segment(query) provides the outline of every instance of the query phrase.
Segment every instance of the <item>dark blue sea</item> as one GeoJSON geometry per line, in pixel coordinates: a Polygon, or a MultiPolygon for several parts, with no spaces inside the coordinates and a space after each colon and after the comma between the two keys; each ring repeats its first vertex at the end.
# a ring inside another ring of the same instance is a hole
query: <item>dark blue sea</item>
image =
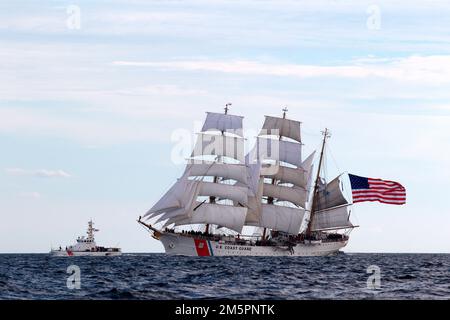
{"type": "Polygon", "coordinates": [[[290,299],[450,299],[450,254],[341,254],[333,257],[301,258],[287,257],[283,258],[219,257],[197,258],[168,256],[161,254],[126,254],[120,257],[92,257],[58,258],[41,255],[22,254],[12,255],[0,255],[0,299],[145,299],[149,300],[194,299],[290,299]]]}

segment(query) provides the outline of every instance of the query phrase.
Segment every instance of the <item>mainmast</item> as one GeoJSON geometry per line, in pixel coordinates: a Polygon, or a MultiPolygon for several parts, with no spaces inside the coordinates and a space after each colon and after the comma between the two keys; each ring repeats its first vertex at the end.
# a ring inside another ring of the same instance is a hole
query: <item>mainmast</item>
{"type": "Polygon", "coordinates": [[[323,140],[320,157],[318,170],[313,194],[313,199],[311,209],[310,217],[307,230],[305,235],[309,236],[311,235],[314,216],[315,212],[315,208],[317,200],[318,189],[319,189],[320,174],[323,162],[326,139],[330,137],[331,135],[328,129],[326,128],[325,127],[325,131],[322,132],[323,136],[323,140]]]}

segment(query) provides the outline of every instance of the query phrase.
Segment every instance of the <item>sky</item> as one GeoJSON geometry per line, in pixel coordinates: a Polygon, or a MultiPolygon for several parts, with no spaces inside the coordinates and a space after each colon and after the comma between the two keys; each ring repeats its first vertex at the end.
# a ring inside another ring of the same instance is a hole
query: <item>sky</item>
{"type": "Polygon", "coordinates": [[[99,1],[20,1],[4,0],[0,5],[0,253],[31,253],[48,252],[51,246],[68,245],[85,232],[90,217],[100,230],[96,241],[102,245],[120,245],[125,252],[163,252],[163,246],[137,224],[136,218],[151,207],[183,171],[183,166],[173,154],[180,137],[192,139],[208,111],[221,113],[225,104],[232,102],[231,113],[243,115],[249,144],[267,115],[281,116],[281,108],[288,107],[288,118],[301,120],[305,155],[318,149],[324,127],[331,129],[327,161],[330,176],[342,172],[397,181],[407,187],[408,203],[404,207],[363,202],[354,206],[352,220],[361,227],[353,231],[346,252],[450,252],[450,217],[447,202],[450,165],[450,3],[445,1],[326,1],[272,0],[212,1],[177,0],[143,1],[133,0],[99,1]]]}

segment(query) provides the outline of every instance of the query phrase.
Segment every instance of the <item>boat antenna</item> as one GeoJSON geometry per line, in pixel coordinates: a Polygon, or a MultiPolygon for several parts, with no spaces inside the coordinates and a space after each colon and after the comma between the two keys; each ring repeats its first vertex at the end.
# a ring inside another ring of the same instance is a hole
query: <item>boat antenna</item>
{"type": "Polygon", "coordinates": [[[287,106],[282,109],[283,113],[283,119],[287,118],[286,117],[286,113],[290,110],[288,110],[287,106]]]}
{"type": "Polygon", "coordinates": [[[229,108],[230,107],[232,106],[232,103],[227,103],[225,106],[224,111],[225,109],[225,114],[228,114],[229,108]]]}

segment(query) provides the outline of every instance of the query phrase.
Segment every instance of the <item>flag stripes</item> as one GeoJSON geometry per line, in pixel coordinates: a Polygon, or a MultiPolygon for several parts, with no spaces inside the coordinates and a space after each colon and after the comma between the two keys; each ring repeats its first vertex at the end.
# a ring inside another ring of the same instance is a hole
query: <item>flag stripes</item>
{"type": "Polygon", "coordinates": [[[353,202],[354,203],[369,201],[377,201],[381,203],[398,205],[402,205],[406,203],[406,189],[399,183],[392,181],[361,177],[353,175],[349,175],[352,188],[353,202]]]}

